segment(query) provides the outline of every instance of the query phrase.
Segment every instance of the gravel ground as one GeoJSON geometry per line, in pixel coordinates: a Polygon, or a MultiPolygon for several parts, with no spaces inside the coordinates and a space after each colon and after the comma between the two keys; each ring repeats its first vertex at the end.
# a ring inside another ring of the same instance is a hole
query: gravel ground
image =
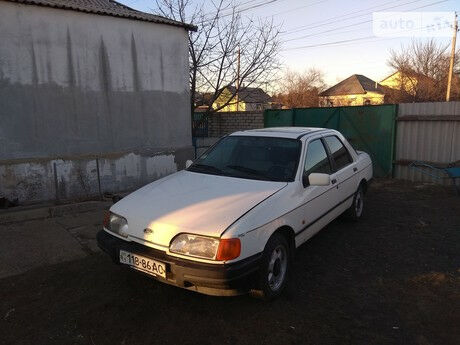
{"type": "MultiPolygon", "coordinates": [[[[414,184],[391,180],[378,180],[369,188],[363,219],[357,224],[339,218],[297,250],[292,282],[284,295],[277,300],[268,303],[246,296],[226,298],[202,295],[159,283],[135,272],[112,264],[108,257],[97,250],[83,250],[86,256],[55,264],[46,264],[23,273],[0,279],[0,343],[9,344],[227,344],[460,344],[460,198],[449,188],[414,184]]],[[[94,236],[98,227],[93,220],[85,232],[86,239],[94,236]]],[[[17,261],[28,254],[27,250],[17,250],[17,261]]],[[[48,221],[32,223],[38,232],[48,221]]],[[[28,228],[30,221],[20,225],[28,228]]]]}

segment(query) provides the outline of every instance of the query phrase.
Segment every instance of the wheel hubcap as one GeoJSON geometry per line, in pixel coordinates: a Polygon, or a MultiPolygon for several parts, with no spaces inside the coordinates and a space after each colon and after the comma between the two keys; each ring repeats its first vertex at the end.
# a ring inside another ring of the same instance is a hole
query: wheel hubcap
{"type": "Polygon", "coordinates": [[[285,278],[287,266],[287,254],[286,249],[283,245],[278,245],[272,252],[269,263],[268,270],[268,282],[271,290],[274,291],[278,290],[282,285],[285,278]]]}

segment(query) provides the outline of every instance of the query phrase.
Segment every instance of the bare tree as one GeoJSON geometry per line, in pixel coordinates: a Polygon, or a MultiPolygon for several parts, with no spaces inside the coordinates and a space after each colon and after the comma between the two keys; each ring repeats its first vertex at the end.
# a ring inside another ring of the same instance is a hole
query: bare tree
{"type": "MultiPolygon", "coordinates": [[[[441,101],[445,98],[449,65],[449,56],[448,46],[439,45],[433,39],[426,41],[413,41],[409,46],[402,46],[399,51],[391,50],[388,65],[393,68],[395,72],[400,72],[396,81],[398,84],[398,90],[391,92],[389,96],[391,102],[410,102],[433,101],[441,101]]],[[[459,90],[458,86],[454,85],[452,92],[454,99],[459,97],[459,90]]],[[[458,59],[456,57],[455,66],[458,66],[458,59]]]]}
{"type": "Polygon", "coordinates": [[[323,72],[314,68],[312,68],[302,73],[300,73],[288,70],[285,74],[279,87],[279,91],[275,98],[277,102],[281,103],[282,105],[290,108],[303,107],[314,107],[318,106],[319,97],[318,96],[326,87],[323,72]]]}
{"type": "Polygon", "coordinates": [[[249,87],[260,87],[272,82],[280,65],[278,58],[278,54],[280,50],[279,29],[271,20],[256,20],[248,18],[243,18],[238,3],[233,0],[213,0],[196,6],[189,0],[156,0],[158,12],[162,15],[181,22],[188,22],[197,26],[197,32],[189,31],[189,44],[191,109],[192,117],[198,92],[208,94],[206,115],[224,108],[233,101],[238,93],[249,87]],[[214,102],[228,86],[236,86],[230,97],[220,104],[218,108],[211,107],[214,102]]]}

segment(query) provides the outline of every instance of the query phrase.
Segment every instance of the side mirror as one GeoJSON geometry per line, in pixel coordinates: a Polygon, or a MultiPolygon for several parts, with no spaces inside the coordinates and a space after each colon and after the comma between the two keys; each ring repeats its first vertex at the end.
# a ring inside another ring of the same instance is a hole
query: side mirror
{"type": "Polygon", "coordinates": [[[326,186],[330,185],[330,175],[321,173],[312,173],[308,176],[309,184],[312,186],[326,186]]]}
{"type": "Polygon", "coordinates": [[[185,167],[186,169],[190,167],[193,163],[193,161],[191,160],[187,160],[185,164],[185,167]]]}

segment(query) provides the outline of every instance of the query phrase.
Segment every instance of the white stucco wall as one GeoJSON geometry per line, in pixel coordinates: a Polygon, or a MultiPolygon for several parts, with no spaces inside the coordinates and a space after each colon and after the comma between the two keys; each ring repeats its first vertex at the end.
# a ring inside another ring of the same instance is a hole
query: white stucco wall
{"type": "Polygon", "coordinates": [[[12,83],[33,85],[35,72],[38,84],[53,83],[65,87],[72,84],[69,75],[69,68],[73,69],[76,84],[82,89],[98,91],[104,89],[99,78],[101,61],[100,51],[103,44],[109,57],[112,89],[122,91],[136,91],[135,79],[133,75],[133,43],[136,51],[138,69],[140,69],[139,86],[142,90],[158,90],[182,93],[188,91],[188,54],[186,30],[174,26],[101,15],[89,14],[80,12],[6,2],[1,2],[0,7],[0,29],[2,40],[0,47],[1,62],[0,67],[0,76],[12,83]]]}
{"type": "MultiPolygon", "coordinates": [[[[145,183],[181,168],[185,160],[193,156],[189,99],[187,31],[174,26],[94,14],[0,1],[0,167],[0,196],[23,199],[27,197],[25,184],[32,180],[29,175],[32,170],[25,168],[29,159],[32,164],[36,186],[35,200],[41,200],[40,187],[46,200],[49,196],[49,173],[38,173],[49,169],[56,160],[64,159],[67,168],[58,172],[67,191],[77,190],[79,186],[69,187],[75,174],[73,161],[86,161],[88,155],[110,160],[113,154],[117,153],[116,164],[122,159],[124,166],[123,173],[139,179],[134,183],[116,185],[118,191],[145,183]],[[162,164],[150,164],[154,156],[168,157],[162,164]],[[120,158],[120,151],[126,157],[120,158]]],[[[119,169],[112,169],[107,180],[121,181],[119,169]]],[[[69,193],[68,198],[76,193],[69,193]]]]}

